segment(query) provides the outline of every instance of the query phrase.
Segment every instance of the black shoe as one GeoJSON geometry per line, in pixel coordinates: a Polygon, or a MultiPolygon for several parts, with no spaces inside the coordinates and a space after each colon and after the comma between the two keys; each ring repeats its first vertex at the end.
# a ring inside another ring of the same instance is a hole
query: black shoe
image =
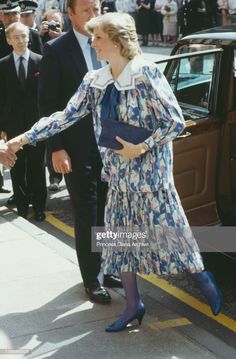
{"type": "Polygon", "coordinates": [[[15,205],[16,204],[15,199],[15,198],[14,194],[10,197],[9,198],[7,201],[7,205],[15,205]]]}
{"type": "Polygon", "coordinates": [[[35,220],[40,222],[45,220],[46,217],[44,212],[42,211],[38,211],[36,212],[35,213],[34,218],[35,220]]]}
{"type": "Polygon", "coordinates": [[[86,288],[85,289],[85,290],[91,300],[95,302],[103,304],[110,303],[111,301],[111,297],[107,290],[104,287],[100,286],[96,286],[98,287],[86,288]]]}
{"type": "Polygon", "coordinates": [[[52,182],[51,182],[49,186],[48,187],[49,191],[55,192],[59,190],[60,188],[60,183],[59,185],[60,181],[56,179],[52,182]]]}
{"type": "Polygon", "coordinates": [[[27,219],[28,211],[29,210],[18,210],[17,212],[18,216],[20,216],[26,219],[27,219]]]}
{"type": "Polygon", "coordinates": [[[113,275],[105,275],[104,278],[104,286],[108,287],[119,288],[123,288],[122,282],[121,282],[120,278],[113,275]]]}
{"type": "Polygon", "coordinates": [[[10,193],[11,191],[4,187],[1,187],[0,189],[0,193],[10,193]]]}

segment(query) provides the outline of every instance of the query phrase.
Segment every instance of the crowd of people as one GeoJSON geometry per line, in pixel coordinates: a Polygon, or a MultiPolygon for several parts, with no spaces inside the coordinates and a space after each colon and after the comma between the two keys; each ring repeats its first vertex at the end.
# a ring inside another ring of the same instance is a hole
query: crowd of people
{"type": "Polygon", "coordinates": [[[101,2],[113,4],[108,8],[107,6],[108,11],[115,11],[129,13],[135,20],[137,30],[140,39],[143,46],[166,46],[174,44],[178,38],[189,34],[219,25],[233,24],[236,20],[236,0],[121,0],[111,1],[107,0],[101,2]]]}
{"type": "MultiPolygon", "coordinates": [[[[214,316],[220,313],[222,306],[222,295],[212,273],[205,271],[197,243],[192,233],[174,185],[172,142],[184,129],[184,119],[176,99],[167,81],[156,65],[145,61],[142,56],[137,32],[145,37],[141,40],[147,45],[148,18],[155,5],[149,1],[119,1],[77,0],[60,1],[0,0],[1,19],[3,26],[0,35],[0,128],[3,143],[0,147],[0,161],[10,169],[17,211],[20,216],[27,218],[30,203],[32,204],[36,221],[45,220],[46,186],[44,165],[45,141],[51,178],[56,178],[58,184],[63,174],[71,200],[74,218],[76,252],[86,293],[91,300],[100,303],[110,303],[111,297],[106,287],[124,287],[126,299],[125,309],[118,319],[106,328],[107,333],[125,330],[128,323],[136,319],[141,323],[145,312],[145,307],[138,291],[136,273],[167,275],[188,271],[206,299],[214,316]],[[118,251],[108,246],[100,253],[91,251],[91,227],[104,227],[115,232],[119,228],[126,232],[146,229],[147,249],[123,247],[118,251]],[[41,10],[40,21],[37,25],[37,8],[41,10]],[[126,5],[126,13],[120,13],[122,5],[126,5]],[[118,128],[121,133],[119,138],[113,132],[118,128]],[[146,28],[145,33],[140,29],[141,25],[146,28]]],[[[163,22],[163,41],[175,41],[176,36],[172,22],[165,21],[165,17],[176,19],[170,12],[173,6],[177,10],[175,1],[171,1],[157,2],[163,22]]]]}

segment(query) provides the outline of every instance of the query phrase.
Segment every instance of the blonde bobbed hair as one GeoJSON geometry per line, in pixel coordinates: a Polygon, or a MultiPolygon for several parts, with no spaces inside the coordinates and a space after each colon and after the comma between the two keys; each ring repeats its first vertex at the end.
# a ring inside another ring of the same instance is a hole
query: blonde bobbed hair
{"type": "Polygon", "coordinates": [[[134,58],[137,55],[141,53],[141,50],[138,42],[138,38],[135,25],[134,19],[130,15],[123,13],[106,13],[106,14],[95,17],[91,19],[86,23],[85,28],[88,33],[93,34],[95,29],[99,28],[105,33],[106,33],[111,40],[115,43],[119,43],[121,47],[121,56],[122,56],[130,60],[134,58]]]}

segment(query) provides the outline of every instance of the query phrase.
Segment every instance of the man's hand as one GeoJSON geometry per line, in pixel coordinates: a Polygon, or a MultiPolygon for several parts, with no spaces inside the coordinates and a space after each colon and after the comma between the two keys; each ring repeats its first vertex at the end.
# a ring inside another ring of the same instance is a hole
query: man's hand
{"type": "Polygon", "coordinates": [[[55,172],[65,174],[72,172],[71,161],[71,160],[68,154],[65,150],[58,150],[60,151],[53,152],[52,155],[52,161],[55,172]]]}
{"type": "Polygon", "coordinates": [[[17,159],[17,157],[13,151],[5,144],[1,144],[0,147],[0,163],[4,165],[6,168],[11,169],[14,165],[17,159]]]}

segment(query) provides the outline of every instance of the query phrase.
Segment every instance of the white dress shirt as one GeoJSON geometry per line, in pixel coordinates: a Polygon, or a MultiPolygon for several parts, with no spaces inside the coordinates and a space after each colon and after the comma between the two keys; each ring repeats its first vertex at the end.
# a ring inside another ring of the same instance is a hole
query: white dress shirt
{"type": "MultiPolygon", "coordinates": [[[[88,42],[89,38],[89,37],[78,32],[73,28],[74,33],[78,41],[83,53],[87,66],[87,67],[89,71],[93,70],[93,65],[91,55],[90,46],[88,42]]],[[[105,66],[107,64],[106,61],[100,61],[101,63],[101,67],[105,66]]]]}
{"type": "Polygon", "coordinates": [[[16,70],[17,74],[18,77],[19,71],[20,57],[23,57],[23,63],[25,71],[26,78],[27,78],[28,68],[29,57],[30,53],[29,49],[26,49],[25,53],[22,55],[17,54],[14,50],[13,52],[13,56],[16,70]]]}

